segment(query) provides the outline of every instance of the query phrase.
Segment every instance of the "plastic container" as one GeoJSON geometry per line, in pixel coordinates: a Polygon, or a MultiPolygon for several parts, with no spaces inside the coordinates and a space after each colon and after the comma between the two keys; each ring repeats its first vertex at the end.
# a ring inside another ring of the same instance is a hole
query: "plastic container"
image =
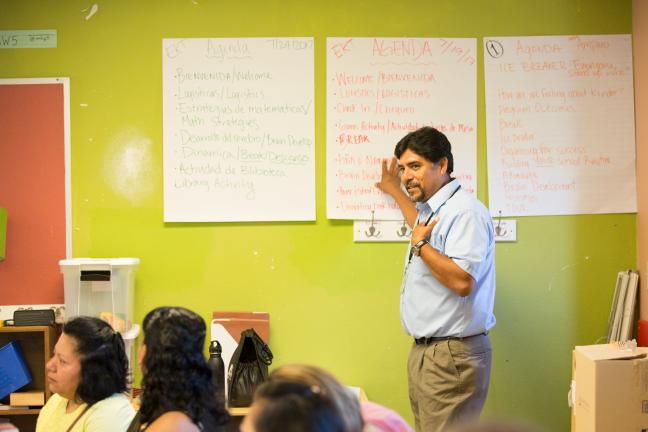
{"type": "Polygon", "coordinates": [[[59,264],[64,277],[64,292],[66,311],[66,320],[80,315],[93,316],[106,320],[117,331],[122,335],[131,371],[133,364],[131,360],[134,342],[139,333],[139,326],[133,323],[134,278],[136,269],[140,262],[139,258],[111,258],[105,259],[77,258],[60,260],[59,264]]]}
{"type": "Polygon", "coordinates": [[[139,333],[140,329],[139,325],[133,324],[130,330],[121,333],[124,343],[129,365],[129,368],[132,374],[133,367],[133,363],[132,361],[133,355],[134,342],[137,337],[139,333]]]}
{"type": "Polygon", "coordinates": [[[3,399],[11,393],[30,383],[31,381],[31,376],[24,360],[19,344],[15,341],[12,341],[0,348],[0,399],[3,399]]]}
{"type": "Polygon", "coordinates": [[[134,288],[134,275],[139,262],[139,258],[119,258],[105,259],[78,258],[61,260],[59,264],[64,277],[64,292],[67,318],[83,315],[99,317],[111,324],[114,329],[123,335],[131,329],[132,323],[134,288]]]}

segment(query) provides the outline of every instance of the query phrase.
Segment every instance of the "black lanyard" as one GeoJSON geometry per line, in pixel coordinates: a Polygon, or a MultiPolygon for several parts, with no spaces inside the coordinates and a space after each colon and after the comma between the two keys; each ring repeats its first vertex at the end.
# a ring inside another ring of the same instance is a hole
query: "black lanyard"
{"type": "MultiPolygon", "coordinates": [[[[435,211],[433,211],[426,221],[425,224],[427,226],[434,216],[439,213],[440,209],[454,196],[461,187],[461,185],[459,185],[445,201],[440,205],[439,205],[435,211]]],[[[413,252],[411,246],[410,247],[409,256],[408,260],[408,264],[411,260],[413,255],[413,252]]],[[[418,222],[418,217],[417,220],[418,222]]]]}
{"type": "Polygon", "coordinates": [[[70,432],[76,424],[86,412],[89,408],[91,406],[87,405],[85,407],[72,423],[68,428],[66,432],[70,432]]]}

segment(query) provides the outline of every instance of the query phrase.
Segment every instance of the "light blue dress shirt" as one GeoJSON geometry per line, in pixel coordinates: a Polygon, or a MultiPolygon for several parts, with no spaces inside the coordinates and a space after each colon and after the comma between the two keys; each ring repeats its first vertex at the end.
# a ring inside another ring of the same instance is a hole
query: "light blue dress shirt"
{"type": "Polygon", "coordinates": [[[425,203],[417,204],[420,220],[427,220],[430,210],[434,211],[439,220],[433,229],[429,241],[432,247],[452,260],[475,279],[476,284],[469,296],[461,297],[440,283],[431,273],[421,257],[410,255],[411,245],[407,249],[405,271],[400,299],[401,319],[405,331],[414,338],[451,336],[464,337],[480,334],[489,330],[496,324],[493,312],[495,289],[495,270],[494,255],[495,251],[494,232],[491,216],[483,204],[459,186],[458,180],[453,180],[438,191],[425,203]],[[428,206],[427,215],[424,209],[428,206]]]}

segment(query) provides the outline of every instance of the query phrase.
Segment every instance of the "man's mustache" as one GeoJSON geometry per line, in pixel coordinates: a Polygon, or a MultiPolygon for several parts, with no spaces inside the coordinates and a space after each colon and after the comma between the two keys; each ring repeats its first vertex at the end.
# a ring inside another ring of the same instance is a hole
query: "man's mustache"
{"type": "Polygon", "coordinates": [[[420,187],[420,185],[418,181],[411,181],[405,184],[407,189],[414,187],[420,187]]]}

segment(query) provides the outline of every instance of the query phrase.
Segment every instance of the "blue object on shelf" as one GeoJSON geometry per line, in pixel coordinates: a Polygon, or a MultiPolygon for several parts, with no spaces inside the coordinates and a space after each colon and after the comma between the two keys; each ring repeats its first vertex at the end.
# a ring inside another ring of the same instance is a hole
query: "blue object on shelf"
{"type": "Polygon", "coordinates": [[[19,344],[15,341],[12,341],[0,348],[0,399],[4,398],[10,394],[31,382],[31,376],[27,367],[19,344]]]}

